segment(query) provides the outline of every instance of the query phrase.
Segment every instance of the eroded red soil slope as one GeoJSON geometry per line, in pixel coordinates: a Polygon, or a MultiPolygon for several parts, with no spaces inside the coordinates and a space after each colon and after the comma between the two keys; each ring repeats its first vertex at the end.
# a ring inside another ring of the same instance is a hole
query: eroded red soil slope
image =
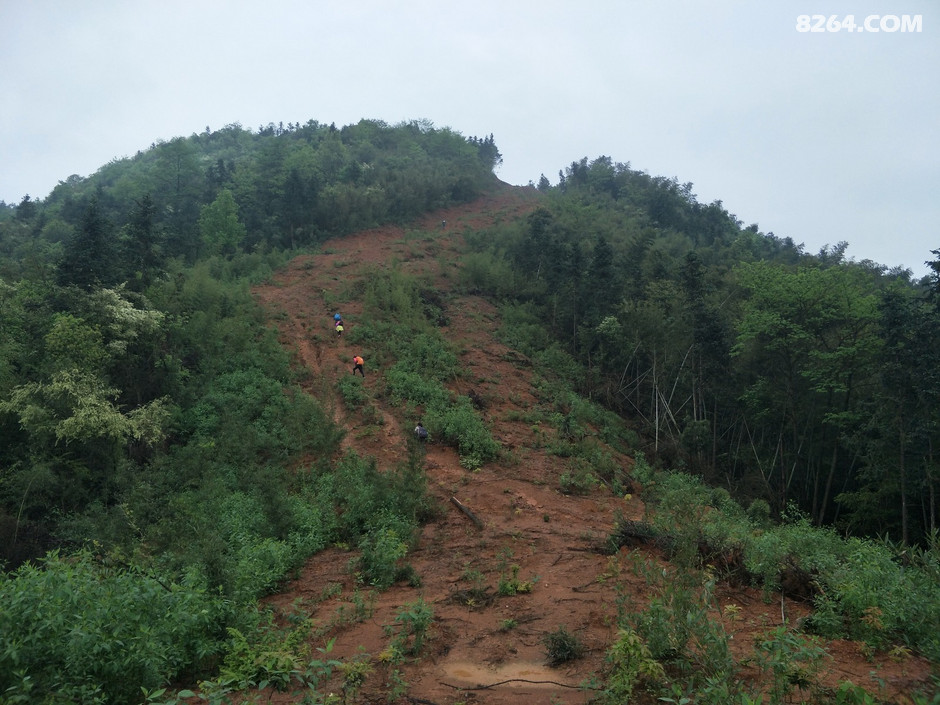
{"type": "MultiPolygon", "coordinates": [[[[407,458],[406,441],[416,420],[382,401],[383,371],[370,364],[370,351],[357,349],[333,332],[331,314],[341,310],[351,331],[363,315],[360,298],[362,276],[376,267],[396,267],[430,277],[447,297],[445,336],[456,345],[468,374],[457,383],[459,393],[473,392],[483,400],[483,415],[504,450],[503,458],[471,473],[460,466],[454,449],[431,442],[426,451],[428,486],[441,508],[439,518],[424,527],[418,548],[407,557],[420,577],[420,587],[397,585],[379,594],[357,585],[348,566],[355,553],[335,547],[316,556],[270,603],[285,612],[309,613],[324,630],[315,647],[335,637],[333,657],[369,659],[373,669],[352,702],[385,703],[394,684],[389,682],[392,668],[381,660],[391,638],[386,631],[402,608],[421,598],[434,609],[434,623],[422,655],[400,667],[407,689],[397,702],[452,703],[587,703],[596,693],[579,685],[600,683],[606,650],[615,638],[618,598],[627,595],[641,606],[648,597],[648,585],[633,572],[627,550],[610,557],[599,550],[619,513],[627,518],[642,519],[645,510],[640,497],[620,498],[602,488],[585,497],[563,495],[558,488],[564,460],[543,452],[540,428],[521,419],[537,402],[526,362],[494,338],[499,313],[488,302],[473,296],[451,296],[447,291],[458,275],[461,234],[523,216],[538,206],[537,191],[506,186],[472,204],[436,213],[410,227],[382,227],[325,243],[321,254],[298,257],[255,293],[269,312],[284,344],[296,353],[296,363],[310,370],[305,385],[333,409],[336,420],[347,430],[344,445],[376,460],[380,469],[392,469],[407,458]],[[380,423],[348,414],[335,394],[338,377],[350,374],[354,353],[366,357],[365,386],[380,405],[380,423]],[[585,657],[556,668],[547,667],[543,638],[563,625],[587,646],[585,657]],[[518,579],[533,582],[532,592],[506,597],[496,596],[496,585],[512,564],[518,566],[518,579]],[[482,521],[479,527],[450,500],[456,498],[482,521]]],[[[885,683],[884,696],[896,698],[927,677],[927,665],[916,659],[867,661],[856,644],[840,642],[829,645],[834,660],[825,667],[827,683],[848,679],[873,687],[872,671],[885,683]]],[[[751,651],[754,637],[781,623],[782,614],[794,621],[808,612],[804,605],[765,601],[759,591],[724,586],[719,589],[719,604],[737,606],[730,612],[715,612],[715,619],[724,620],[742,657],[751,651]]],[[[286,694],[270,693],[270,702],[293,702],[286,694]]],[[[656,553],[641,553],[648,561],[662,561],[656,553]]],[[[618,460],[628,469],[632,460],[622,456],[618,460]]]]}

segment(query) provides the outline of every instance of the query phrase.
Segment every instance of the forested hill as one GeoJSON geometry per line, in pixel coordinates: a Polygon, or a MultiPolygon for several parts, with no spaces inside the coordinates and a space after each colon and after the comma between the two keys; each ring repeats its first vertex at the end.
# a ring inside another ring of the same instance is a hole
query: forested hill
{"type": "MultiPolygon", "coordinates": [[[[741,223],[719,203],[699,204],[690,184],[647,174],[602,157],[571,162],[553,187],[543,175],[537,187],[544,203],[534,215],[471,240],[465,270],[469,285],[505,304],[528,325],[546,326],[547,337],[515,341],[527,351],[552,341],[577,363],[578,390],[630,419],[647,441],[641,450],[667,464],[679,464],[745,497],[765,501],[774,514],[792,504],[820,523],[833,523],[858,533],[916,543],[936,529],[937,352],[937,275],[913,282],[909,272],[844,259],[845,242],[808,254],[799,244],[741,223]]],[[[0,352],[4,467],[9,468],[0,494],[19,534],[8,560],[24,554],[24,526],[61,536],[61,523],[92,501],[109,507],[119,486],[111,470],[145,464],[188,440],[178,414],[208,356],[197,352],[211,341],[187,341],[184,326],[208,301],[182,301],[193,278],[219,283],[261,276],[294,249],[315,247],[326,238],[387,222],[402,223],[433,209],[471,201],[498,183],[493,172],[502,159],[493,137],[468,138],[422,121],[396,125],[364,120],[355,125],[269,125],[252,132],[237,125],[158,143],[130,158],[113,161],[88,178],[69,177],[42,202],[26,198],[0,211],[3,346],[0,352]],[[109,442],[96,437],[75,412],[97,413],[118,412],[109,442]],[[30,474],[42,466],[51,486],[30,474]],[[54,380],[57,409],[49,409],[54,380]]],[[[224,306],[235,306],[232,293],[222,291],[224,306]]]]}
{"type": "MultiPolygon", "coordinates": [[[[0,476],[0,559],[14,565],[58,545],[74,546],[99,535],[141,483],[143,470],[180,465],[175,455],[189,453],[228,421],[213,411],[221,403],[218,387],[230,374],[261,375],[259,404],[294,405],[300,400],[268,398],[288,381],[284,356],[267,348],[255,305],[247,297],[245,283],[266,277],[297,248],[311,248],[327,238],[385,222],[405,222],[430,210],[473,200],[498,183],[492,171],[502,160],[492,137],[471,138],[415,121],[393,127],[369,120],[341,128],[310,122],[305,125],[269,126],[253,132],[235,125],[154,145],[130,158],[112,161],[86,180],[74,176],[59,184],[45,201],[24,200],[0,215],[0,476]]],[[[315,441],[294,435],[294,429],[275,432],[264,443],[277,443],[277,450],[253,448],[247,438],[236,453],[241,458],[290,454],[315,441]]],[[[290,418],[276,423],[300,424],[303,413],[281,409],[290,418]]]]}
{"type": "MultiPolygon", "coordinates": [[[[361,122],[344,128],[310,123],[247,130],[235,125],[154,145],[132,157],[113,161],[88,178],[69,177],[45,199],[0,208],[0,562],[0,600],[17,608],[0,612],[0,691],[25,702],[38,682],[56,697],[84,702],[131,702],[146,687],[220,674],[269,637],[253,607],[310,557],[336,544],[360,550],[357,579],[379,590],[408,577],[403,561],[421,524],[433,516],[418,455],[389,472],[350,450],[333,408],[398,407],[404,425],[418,412],[468,471],[519,459],[498,441],[465,389],[456,351],[444,338],[449,296],[473,295],[499,311],[496,334],[517,364],[537,370],[534,393],[546,410],[530,422],[534,451],[570,460],[560,484],[573,495],[602,487],[620,498],[631,488],[621,458],[634,458],[652,485],[658,469],[681,470],[716,488],[700,518],[719,508],[748,523],[742,537],[767,535],[777,519],[803,530],[828,526],[859,537],[879,537],[882,576],[892,573],[896,553],[909,569],[892,584],[891,599],[916,589],[928,597],[904,606],[869,596],[851,605],[833,576],[822,630],[884,645],[899,642],[935,660],[939,654],[936,597],[940,419],[940,259],[922,282],[870,262],[845,261],[841,244],[816,253],[737,221],[720,203],[700,204],[688,184],[642,173],[604,157],[574,161],[550,182],[513,190],[493,174],[502,159],[493,137],[468,137],[426,123],[361,122]],[[345,374],[320,396],[285,350],[251,289],[304,253],[322,265],[327,240],[393,223],[412,237],[447,245],[450,265],[434,286],[393,260],[347,289],[311,291],[329,308],[352,303],[375,314],[346,339],[368,346],[388,370],[372,397],[345,374]],[[505,190],[525,192],[526,209],[488,214],[484,225],[410,230],[415,222],[505,190]],[[88,619],[80,629],[66,619],[80,613],[88,619]]],[[[767,589],[775,588],[784,554],[762,567],[767,589]]]]}
{"type": "Polygon", "coordinates": [[[148,277],[174,258],[183,256],[188,262],[218,254],[308,246],[328,237],[383,222],[408,220],[429,209],[473,199],[494,180],[493,168],[502,161],[492,137],[470,138],[417,121],[392,127],[378,121],[364,121],[340,129],[311,121],[306,124],[270,125],[253,132],[236,125],[155,144],[132,157],[112,161],[86,180],[73,176],[55,188],[43,203],[26,198],[3,216],[15,220],[3,230],[3,253],[9,266],[33,255],[60,262],[76,257],[76,251],[93,243],[72,236],[81,233],[90,205],[101,224],[109,256],[99,263],[101,272],[91,272],[102,285],[148,277]],[[29,249],[30,244],[39,245],[39,253],[29,249]],[[125,252],[119,253],[113,243],[121,245],[125,252]]]}
{"type": "MultiPolygon", "coordinates": [[[[571,163],[555,188],[542,181],[544,207],[501,238],[475,238],[465,271],[476,289],[507,303],[524,331],[531,322],[547,326],[551,339],[577,361],[578,390],[637,423],[647,441],[643,449],[667,465],[684,468],[740,495],[768,503],[774,515],[794,507],[820,524],[835,524],[851,533],[888,536],[905,544],[936,536],[938,473],[936,453],[940,420],[940,310],[940,260],[928,263],[935,274],[913,283],[908,271],[844,259],[845,242],[810,255],[790,239],[760,233],[756,225],[744,226],[718,204],[698,204],[689,184],[640,173],[604,158],[571,163]]],[[[514,342],[528,352],[549,342],[522,338],[514,342]]]]}

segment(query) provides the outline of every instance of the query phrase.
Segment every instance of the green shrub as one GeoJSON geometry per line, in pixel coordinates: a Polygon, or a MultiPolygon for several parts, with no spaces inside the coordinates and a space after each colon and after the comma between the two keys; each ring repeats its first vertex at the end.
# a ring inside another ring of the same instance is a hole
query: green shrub
{"type": "Polygon", "coordinates": [[[362,297],[365,308],[373,318],[416,325],[424,321],[423,306],[420,297],[420,286],[415,278],[397,269],[374,269],[366,274],[362,297]]]}
{"type": "Polygon", "coordinates": [[[237,603],[250,603],[274,591],[283,580],[288,572],[296,563],[295,555],[289,543],[270,538],[251,537],[244,540],[238,548],[235,557],[235,574],[233,596],[237,603]]]}
{"type": "MultiPolygon", "coordinates": [[[[226,595],[239,604],[249,604],[276,589],[288,573],[313,553],[325,547],[335,531],[330,515],[323,512],[320,503],[305,499],[298,494],[288,495],[276,472],[270,478],[263,474],[254,476],[258,486],[251,492],[210,491],[206,493],[179,495],[174,502],[174,520],[184,516],[189,524],[199,527],[195,539],[187,542],[185,551],[179,551],[179,557],[172,562],[201,566],[211,585],[221,587],[226,595]]],[[[176,535],[175,529],[168,539],[176,535]]]]}
{"type": "Polygon", "coordinates": [[[726,632],[721,624],[711,616],[715,608],[713,595],[714,583],[696,572],[685,569],[675,570],[667,574],[654,570],[647,573],[647,578],[655,592],[646,609],[633,611],[625,617],[627,624],[639,634],[657,660],[674,662],[684,670],[696,673],[699,677],[714,676],[728,677],[734,669],[726,632]]]}
{"type": "Polygon", "coordinates": [[[933,660],[940,659],[940,587],[924,570],[912,566],[899,567],[892,554],[884,545],[863,539],[851,538],[842,542],[843,550],[837,563],[821,574],[819,580],[826,587],[816,599],[816,612],[810,617],[810,626],[822,635],[834,637],[842,636],[863,641],[879,648],[885,648],[899,641],[916,648],[933,660]],[[841,624],[835,619],[835,615],[841,617],[841,624]]]}
{"type": "Polygon", "coordinates": [[[444,339],[438,332],[432,333],[420,333],[414,336],[404,352],[400,355],[398,365],[402,365],[409,370],[438,381],[445,381],[454,377],[457,371],[458,358],[444,339]]]}
{"type": "Polygon", "coordinates": [[[512,268],[506,260],[489,253],[470,253],[464,255],[461,259],[460,279],[464,289],[471,292],[484,294],[499,297],[508,296],[514,294],[514,276],[512,268]]]}
{"type": "MultiPolygon", "coordinates": [[[[311,656],[309,638],[312,631],[312,620],[306,619],[288,628],[277,627],[268,614],[265,618],[244,630],[228,628],[229,646],[216,680],[201,682],[202,695],[208,697],[210,702],[225,702],[224,696],[230,693],[251,688],[263,689],[269,686],[282,691],[293,685],[312,689],[329,677],[333,670],[339,666],[340,662],[311,656]]],[[[326,655],[332,650],[331,641],[325,648],[317,649],[320,654],[326,655]]]]}
{"type": "Polygon", "coordinates": [[[540,370],[560,379],[573,388],[577,388],[584,375],[584,368],[557,343],[553,343],[547,347],[536,352],[533,357],[540,370]]]}
{"type": "Polygon", "coordinates": [[[399,510],[399,495],[405,491],[396,475],[380,473],[373,459],[364,459],[351,452],[345,455],[329,470],[317,476],[313,493],[328,505],[335,508],[338,518],[335,540],[357,544],[359,539],[381,525],[381,517],[401,512],[407,514],[413,507],[405,507],[399,510]]]}
{"type": "Polygon", "coordinates": [[[339,378],[338,385],[339,391],[344,403],[349,409],[354,411],[362,408],[365,404],[369,402],[369,396],[364,387],[361,380],[355,376],[349,375],[344,375],[339,378]]]}
{"type": "Polygon", "coordinates": [[[420,653],[427,638],[434,616],[433,608],[420,598],[414,602],[405,604],[395,617],[394,625],[389,629],[395,633],[391,646],[397,653],[416,655],[420,653]]]}
{"type": "Polygon", "coordinates": [[[508,576],[503,570],[499,578],[497,588],[497,594],[504,596],[511,596],[519,594],[526,594],[531,592],[534,586],[535,580],[519,580],[520,565],[512,564],[509,568],[508,576]]]}
{"type": "MultiPolygon", "coordinates": [[[[633,553],[634,568],[639,576],[645,579],[652,591],[652,596],[644,608],[638,608],[630,594],[621,590],[618,602],[619,625],[627,637],[622,646],[620,666],[611,671],[610,686],[617,693],[625,692],[641,680],[652,686],[665,667],[671,676],[682,676],[670,684],[669,697],[660,697],[665,702],[694,702],[709,705],[723,705],[734,700],[740,690],[735,662],[730,649],[730,638],[720,620],[715,618],[717,605],[713,595],[715,580],[709,573],[689,568],[674,569],[668,572],[638,553],[633,553]]],[[[622,702],[615,698],[609,702],[622,702]]]]}
{"type": "Polygon", "coordinates": [[[856,685],[850,681],[843,681],[836,691],[834,701],[835,705],[878,705],[878,700],[862,687],[856,685]]]}
{"type": "Polygon", "coordinates": [[[434,408],[427,411],[425,415],[425,424],[431,433],[444,439],[457,447],[461,466],[473,470],[498,456],[500,446],[492,437],[473,407],[469,398],[461,396],[451,405],[443,409],[434,408]]]}
{"type": "Polygon", "coordinates": [[[11,703],[21,696],[28,702],[136,702],[141,687],[155,688],[194,670],[224,649],[218,635],[231,614],[226,603],[189,577],[179,581],[128,567],[106,567],[86,551],[67,558],[52,553],[39,565],[25,564],[14,573],[0,576],[0,688],[11,703]]]}
{"type": "Polygon", "coordinates": [[[631,473],[633,478],[644,487],[655,479],[657,472],[655,468],[647,461],[645,454],[641,451],[634,452],[634,464],[631,473]]]}
{"type": "Polygon", "coordinates": [[[396,364],[386,372],[385,377],[386,389],[391,400],[398,404],[408,403],[414,406],[424,406],[428,408],[437,408],[446,407],[450,402],[451,394],[441,383],[418,372],[396,364]]]}
{"type": "Polygon", "coordinates": [[[327,547],[331,536],[335,534],[336,516],[331,512],[323,511],[322,501],[306,492],[291,495],[286,499],[285,504],[290,521],[290,528],[288,532],[288,541],[300,562],[327,547]]]}
{"type": "Polygon", "coordinates": [[[812,692],[818,687],[818,678],[823,666],[823,660],[829,656],[814,640],[795,633],[784,626],[780,626],[757,638],[755,663],[765,677],[761,679],[762,683],[770,682],[769,695],[769,705],[780,705],[791,701],[791,694],[794,689],[812,692]]]}
{"type": "Polygon", "coordinates": [[[362,553],[359,565],[364,581],[380,590],[386,589],[394,583],[399,573],[399,562],[408,554],[408,544],[395,528],[383,526],[364,536],[359,544],[362,553]]]}
{"type": "Polygon", "coordinates": [[[584,645],[578,637],[567,630],[564,626],[560,626],[558,629],[545,635],[542,640],[549,666],[555,667],[582,657],[586,650],[584,645]]]}
{"type": "Polygon", "coordinates": [[[367,677],[372,674],[374,668],[369,659],[368,654],[360,653],[350,660],[342,663],[337,667],[342,674],[343,678],[342,688],[343,696],[343,703],[357,702],[357,697],[367,677]]]}
{"type": "Polygon", "coordinates": [[[629,702],[633,695],[634,689],[639,685],[660,683],[665,677],[663,666],[653,658],[651,651],[636,632],[628,628],[621,628],[618,633],[617,639],[608,651],[606,659],[609,667],[605,697],[611,705],[629,702]]]}
{"type": "Polygon", "coordinates": [[[579,458],[576,458],[568,463],[568,467],[561,476],[559,482],[561,491],[565,494],[572,495],[587,495],[598,486],[598,479],[587,462],[579,458]]]}
{"type": "Polygon", "coordinates": [[[498,331],[499,338],[508,346],[530,357],[534,356],[538,351],[547,349],[552,343],[551,336],[540,320],[532,305],[524,304],[522,305],[504,305],[500,310],[501,326],[498,331]]]}

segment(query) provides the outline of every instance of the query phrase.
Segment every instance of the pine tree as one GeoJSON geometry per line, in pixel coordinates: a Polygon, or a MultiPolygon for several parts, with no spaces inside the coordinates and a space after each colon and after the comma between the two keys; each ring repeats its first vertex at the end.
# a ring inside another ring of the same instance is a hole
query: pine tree
{"type": "Polygon", "coordinates": [[[65,244],[64,256],[57,269],[57,283],[63,286],[76,286],[89,291],[95,287],[108,285],[114,283],[114,256],[115,248],[110,247],[109,238],[110,224],[101,213],[98,197],[94,196],[84,214],[81,227],[65,244]]]}

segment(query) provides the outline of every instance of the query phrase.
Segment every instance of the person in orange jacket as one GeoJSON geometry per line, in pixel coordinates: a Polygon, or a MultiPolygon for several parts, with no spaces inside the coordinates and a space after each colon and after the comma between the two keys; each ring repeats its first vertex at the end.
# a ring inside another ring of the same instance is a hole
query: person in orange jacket
{"type": "Polygon", "coordinates": [[[364,371],[363,364],[364,366],[364,361],[362,357],[358,355],[353,357],[354,366],[351,374],[355,375],[356,371],[358,370],[364,379],[364,371]]]}

